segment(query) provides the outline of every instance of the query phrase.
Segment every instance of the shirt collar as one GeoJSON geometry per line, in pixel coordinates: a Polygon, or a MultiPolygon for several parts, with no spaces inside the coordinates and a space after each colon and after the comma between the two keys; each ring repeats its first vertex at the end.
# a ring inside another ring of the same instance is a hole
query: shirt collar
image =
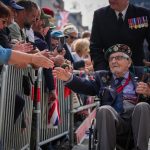
{"type": "Polygon", "coordinates": [[[127,7],[121,12],[115,10],[115,12],[118,20],[118,14],[121,13],[122,13],[123,16],[122,17],[124,21],[125,17],[129,4],[128,6],[127,4],[127,7]]]}
{"type": "MultiPolygon", "coordinates": [[[[129,71],[125,73],[124,76],[125,79],[128,79],[129,73],[129,71]]],[[[117,78],[113,73],[114,80],[117,78]]]]}

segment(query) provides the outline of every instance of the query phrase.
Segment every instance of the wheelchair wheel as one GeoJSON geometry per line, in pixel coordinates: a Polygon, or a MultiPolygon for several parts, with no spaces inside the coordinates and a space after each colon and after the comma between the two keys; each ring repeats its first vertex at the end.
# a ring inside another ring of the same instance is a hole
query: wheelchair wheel
{"type": "Polygon", "coordinates": [[[91,125],[91,127],[89,129],[89,150],[96,150],[97,148],[97,136],[96,132],[95,125],[96,120],[94,118],[91,125]]]}

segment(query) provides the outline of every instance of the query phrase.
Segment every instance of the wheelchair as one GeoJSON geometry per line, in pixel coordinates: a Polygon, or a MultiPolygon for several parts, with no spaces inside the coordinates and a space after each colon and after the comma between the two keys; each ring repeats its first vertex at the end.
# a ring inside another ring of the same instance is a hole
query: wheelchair
{"type": "MultiPolygon", "coordinates": [[[[128,132],[121,135],[117,135],[116,142],[116,149],[114,150],[133,150],[134,148],[134,141],[132,131],[132,129],[128,131],[128,132]]],[[[96,129],[95,128],[96,120],[97,119],[93,120],[89,129],[89,150],[97,150],[97,146],[98,142],[96,129]]],[[[141,80],[145,82],[149,82],[150,84],[150,63],[145,62],[148,63],[144,65],[147,67],[135,67],[133,71],[134,74],[137,74],[137,71],[139,76],[140,76],[141,80]]],[[[150,101],[147,102],[150,104],[150,101]]],[[[101,101],[100,98],[99,101],[101,101]]]]}

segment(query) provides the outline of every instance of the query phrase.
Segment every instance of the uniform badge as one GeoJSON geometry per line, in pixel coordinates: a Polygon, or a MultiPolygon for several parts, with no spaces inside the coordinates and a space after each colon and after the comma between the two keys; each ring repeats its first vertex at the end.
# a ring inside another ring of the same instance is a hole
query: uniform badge
{"type": "Polygon", "coordinates": [[[142,17],[130,18],[128,20],[128,24],[130,29],[138,29],[146,27],[147,29],[148,25],[148,17],[146,16],[140,16],[142,17]]]}
{"type": "Polygon", "coordinates": [[[104,77],[101,78],[103,83],[106,83],[107,81],[106,77],[102,76],[104,77]]]}

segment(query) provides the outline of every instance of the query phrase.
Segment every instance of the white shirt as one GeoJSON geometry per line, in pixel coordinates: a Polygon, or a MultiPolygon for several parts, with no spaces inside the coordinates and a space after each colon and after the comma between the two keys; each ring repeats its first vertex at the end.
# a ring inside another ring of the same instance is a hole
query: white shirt
{"type": "Polygon", "coordinates": [[[122,12],[116,11],[115,12],[118,20],[119,16],[117,15],[120,13],[122,13],[123,16],[122,17],[124,21],[125,17],[129,4],[122,12]]]}

